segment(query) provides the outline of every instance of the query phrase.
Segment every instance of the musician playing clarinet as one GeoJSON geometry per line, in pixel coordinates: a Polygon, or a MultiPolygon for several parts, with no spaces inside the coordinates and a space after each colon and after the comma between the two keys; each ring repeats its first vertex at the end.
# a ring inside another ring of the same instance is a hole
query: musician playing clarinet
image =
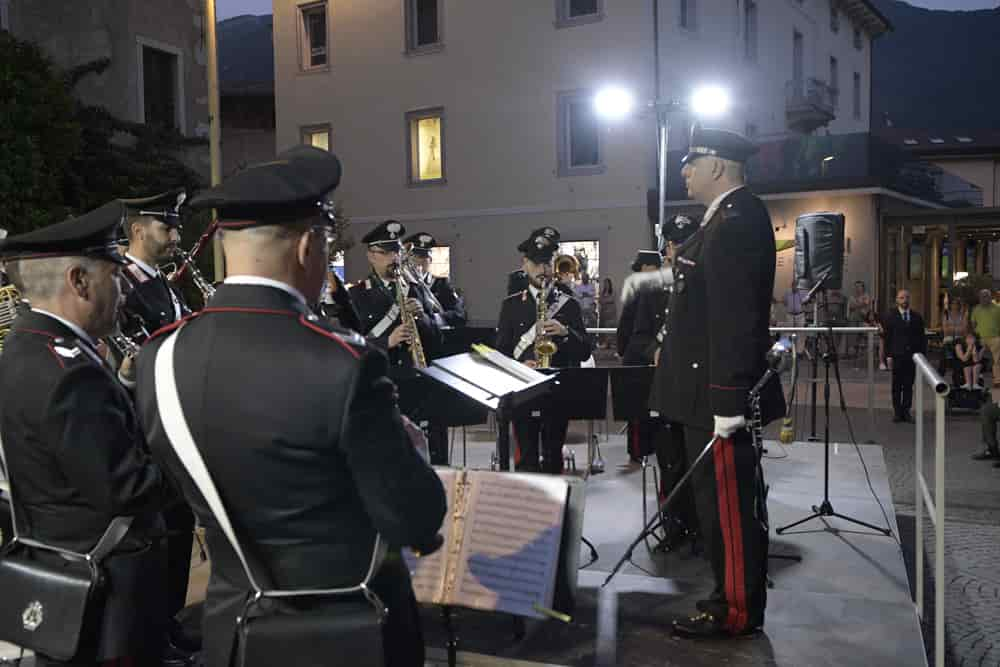
{"type": "MultiPolygon", "coordinates": [[[[187,316],[191,312],[179,291],[168,280],[159,267],[175,258],[181,237],[181,208],[186,198],[184,191],[176,190],[145,198],[122,200],[126,209],[125,232],[128,242],[128,249],[124,256],[128,263],[122,270],[123,307],[119,317],[123,333],[137,343],[142,344],[148,335],[187,316]]],[[[194,525],[194,515],[183,499],[179,499],[164,511],[168,534],[168,585],[167,614],[172,619],[185,605],[190,572],[194,525]]],[[[135,387],[134,366],[131,358],[125,357],[118,370],[119,379],[129,390],[135,387]]],[[[173,625],[171,642],[179,642],[180,629],[173,625]]],[[[197,647],[174,646],[170,648],[182,654],[197,647]]]]}
{"type": "MultiPolygon", "coordinates": [[[[591,348],[583,321],[581,307],[570,290],[553,280],[553,258],[558,248],[559,232],[550,226],[533,231],[518,247],[523,256],[522,267],[528,282],[528,286],[504,299],[499,316],[496,346],[499,351],[533,368],[544,364],[539,343],[552,342],[556,349],[547,364],[555,368],[578,367],[590,356],[591,348]],[[545,300],[543,309],[538,304],[540,298],[545,300]],[[539,314],[544,312],[544,319],[539,320],[539,314]]],[[[551,415],[546,416],[543,408],[537,416],[528,411],[513,416],[515,470],[561,474],[563,467],[561,452],[568,428],[568,419],[551,415]],[[539,444],[542,452],[542,464],[539,463],[539,444]]]]}

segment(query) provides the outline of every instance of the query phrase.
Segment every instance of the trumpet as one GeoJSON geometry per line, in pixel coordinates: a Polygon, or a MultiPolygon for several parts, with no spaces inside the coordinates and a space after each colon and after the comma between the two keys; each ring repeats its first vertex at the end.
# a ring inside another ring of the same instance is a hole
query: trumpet
{"type": "Polygon", "coordinates": [[[551,337],[542,333],[542,325],[548,318],[547,300],[551,290],[551,280],[544,280],[538,298],[536,306],[536,321],[535,325],[538,329],[534,345],[534,355],[539,368],[550,368],[551,358],[558,352],[558,347],[551,337]]]}
{"type": "Polygon", "coordinates": [[[201,293],[206,304],[216,292],[216,288],[205,278],[198,268],[191,255],[180,248],[176,248],[176,254],[181,263],[174,275],[178,275],[185,269],[190,272],[192,280],[196,287],[201,293]]]}
{"type": "Polygon", "coordinates": [[[402,325],[410,329],[413,333],[413,338],[409,344],[413,365],[417,368],[427,368],[427,363],[425,354],[415,319],[406,307],[406,303],[409,287],[401,265],[396,264],[395,272],[397,304],[400,311],[402,325]]]}

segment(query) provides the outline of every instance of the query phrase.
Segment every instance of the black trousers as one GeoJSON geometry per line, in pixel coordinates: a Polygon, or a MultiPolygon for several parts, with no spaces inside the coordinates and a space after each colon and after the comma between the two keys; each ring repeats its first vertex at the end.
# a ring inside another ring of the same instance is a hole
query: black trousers
{"type": "Polygon", "coordinates": [[[427,436],[430,459],[431,464],[444,466],[449,464],[449,437],[448,427],[442,423],[435,421],[430,421],[425,428],[427,436]]]}
{"type": "MultiPolygon", "coordinates": [[[[711,563],[715,581],[715,590],[709,604],[712,613],[723,622],[728,631],[737,633],[763,625],[766,602],[766,575],[768,540],[762,495],[757,476],[758,458],[749,433],[741,429],[733,437],[718,441],[692,474],[693,491],[706,554],[711,563]]],[[[692,464],[713,435],[708,430],[687,426],[685,430],[685,446],[688,458],[692,464]]]]}
{"type": "Polygon", "coordinates": [[[981,420],[983,441],[985,446],[988,451],[995,455],[1000,455],[1000,446],[998,446],[997,433],[997,424],[1000,419],[1000,405],[990,401],[981,408],[981,420]]]}
{"type": "Polygon", "coordinates": [[[167,593],[168,607],[166,611],[168,617],[174,617],[185,605],[190,573],[195,519],[193,513],[187,504],[182,502],[175,505],[164,512],[164,518],[168,532],[167,545],[168,586],[167,593]]]}
{"type": "Polygon", "coordinates": [[[383,645],[386,667],[423,667],[425,663],[424,642],[418,606],[413,590],[408,569],[398,551],[393,551],[371,581],[371,587],[390,611],[383,629],[383,645]]]}
{"type": "MultiPolygon", "coordinates": [[[[654,434],[653,443],[660,472],[659,502],[663,502],[686,472],[688,468],[688,460],[685,446],[684,427],[680,424],[657,418],[657,428],[654,434]]],[[[698,529],[692,486],[689,482],[678,494],[666,511],[667,515],[678,521],[690,530],[698,529]]]]}
{"type": "Polygon", "coordinates": [[[915,364],[910,356],[892,356],[892,383],[891,387],[893,408],[897,416],[905,416],[909,414],[912,403],[913,387],[915,376],[915,364]]]}
{"type": "Polygon", "coordinates": [[[543,415],[539,417],[521,416],[512,420],[512,432],[514,440],[514,454],[515,470],[521,472],[543,472],[551,474],[561,474],[563,470],[562,447],[565,441],[568,428],[569,420],[564,418],[543,415]],[[541,446],[542,462],[539,466],[539,446],[541,446]]]}
{"type": "Polygon", "coordinates": [[[627,422],[627,447],[630,459],[637,462],[655,451],[655,441],[658,432],[662,427],[663,422],[659,418],[649,417],[642,419],[631,420],[627,422]]]}

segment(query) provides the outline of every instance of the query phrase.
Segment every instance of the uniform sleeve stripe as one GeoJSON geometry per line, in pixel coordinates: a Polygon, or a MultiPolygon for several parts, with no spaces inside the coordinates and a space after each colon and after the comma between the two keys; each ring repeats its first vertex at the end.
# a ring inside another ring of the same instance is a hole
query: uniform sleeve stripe
{"type": "Polygon", "coordinates": [[[299,317],[299,322],[308,328],[336,342],[340,345],[357,359],[360,358],[360,354],[335,333],[324,329],[308,321],[304,315],[299,317]]]}

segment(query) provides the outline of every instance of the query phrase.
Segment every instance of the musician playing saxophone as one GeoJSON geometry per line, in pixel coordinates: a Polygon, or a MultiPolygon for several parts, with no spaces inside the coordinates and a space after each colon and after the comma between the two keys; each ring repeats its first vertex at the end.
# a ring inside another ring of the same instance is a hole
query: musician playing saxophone
{"type": "MultiPolygon", "coordinates": [[[[509,296],[503,301],[499,317],[496,346],[499,351],[533,368],[544,364],[544,357],[549,353],[547,365],[554,368],[577,367],[590,356],[591,346],[583,323],[581,307],[570,290],[553,281],[553,258],[558,248],[559,232],[551,226],[533,231],[517,248],[523,255],[522,268],[527,277],[528,287],[509,296]]],[[[563,466],[561,452],[568,426],[568,419],[553,415],[546,415],[543,409],[537,417],[531,413],[515,414],[512,421],[516,470],[560,474],[563,466]],[[539,444],[541,444],[543,463],[539,465],[539,444]]]]}

